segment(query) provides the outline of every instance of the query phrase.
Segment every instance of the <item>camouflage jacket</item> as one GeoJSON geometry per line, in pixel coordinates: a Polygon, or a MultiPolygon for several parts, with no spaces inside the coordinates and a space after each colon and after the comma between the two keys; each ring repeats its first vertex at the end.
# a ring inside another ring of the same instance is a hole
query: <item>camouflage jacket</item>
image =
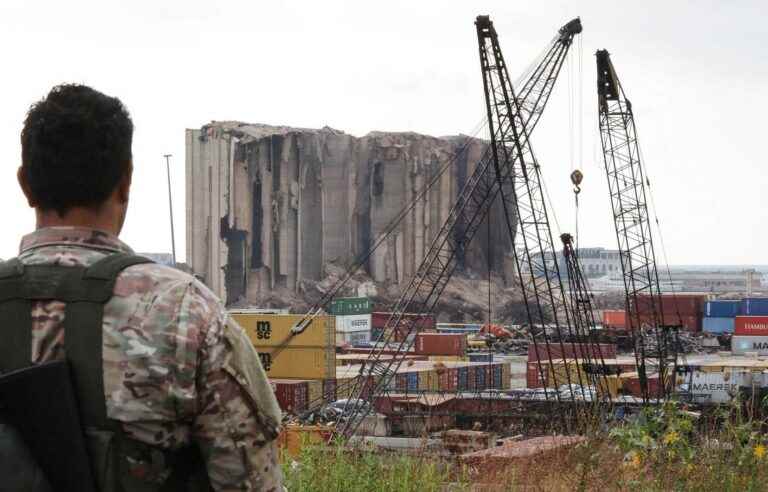
{"type": "MultiPolygon", "coordinates": [[[[282,480],[274,441],[280,418],[278,407],[256,353],[242,330],[226,313],[219,300],[203,284],[177,269],[155,264],[142,264],[128,267],[118,277],[112,298],[104,307],[103,362],[105,398],[108,417],[121,422],[126,433],[134,439],[153,445],[172,448],[191,442],[198,444],[206,460],[209,478],[215,490],[280,490],[282,480]]],[[[87,266],[113,252],[132,253],[131,249],[117,238],[101,231],[70,227],[42,228],[22,238],[20,258],[24,264],[57,264],[71,266],[87,266]]],[[[37,363],[65,357],[63,326],[64,303],[57,301],[36,301],[32,309],[32,362],[37,363]]]]}

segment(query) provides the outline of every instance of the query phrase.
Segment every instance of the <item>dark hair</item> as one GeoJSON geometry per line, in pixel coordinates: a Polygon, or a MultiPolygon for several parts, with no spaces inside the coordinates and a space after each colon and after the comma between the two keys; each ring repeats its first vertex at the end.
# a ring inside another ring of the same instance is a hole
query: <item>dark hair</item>
{"type": "Polygon", "coordinates": [[[31,106],[27,114],[21,135],[22,153],[22,168],[31,196],[37,207],[46,210],[55,210],[61,215],[74,206],[94,207],[103,204],[131,167],[133,126],[129,113],[119,99],[104,94],[84,85],[67,84],[54,87],[45,98],[31,106]]]}

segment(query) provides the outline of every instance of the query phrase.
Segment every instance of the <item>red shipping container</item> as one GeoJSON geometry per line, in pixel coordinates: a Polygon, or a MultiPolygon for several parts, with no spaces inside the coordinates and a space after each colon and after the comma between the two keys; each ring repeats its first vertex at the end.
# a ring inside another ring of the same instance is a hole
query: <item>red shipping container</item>
{"type": "Polygon", "coordinates": [[[438,389],[443,390],[452,391],[457,389],[458,383],[458,369],[454,368],[444,368],[442,369],[438,369],[438,389]]]}
{"type": "Polygon", "coordinates": [[[395,387],[397,391],[406,391],[407,389],[407,374],[403,373],[400,373],[395,375],[395,387]]]}
{"type": "MultiPolygon", "coordinates": [[[[702,327],[702,315],[689,315],[691,316],[682,315],[678,316],[677,313],[665,313],[663,316],[663,321],[666,326],[675,326],[680,325],[682,331],[697,333],[701,331],[702,327]]],[[[639,318],[641,325],[652,325],[653,321],[652,317],[647,315],[640,315],[639,318]]]]}
{"type": "Polygon", "coordinates": [[[626,328],[626,310],[604,310],[602,320],[603,325],[607,328],[617,328],[621,329],[626,328]]]}
{"type": "Polygon", "coordinates": [[[559,342],[549,344],[549,352],[545,343],[541,342],[537,342],[537,344],[529,343],[528,348],[528,362],[532,362],[540,359],[547,360],[551,358],[553,360],[563,360],[563,348],[565,352],[565,358],[569,359],[587,357],[600,360],[601,355],[603,359],[615,359],[617,352],[616,344],[571,343],[564,342],[562,348],[559,342]],[[538,357],[536,352],[538,347],[538,357]]]}
{"type": "Polygon", "coordinates": [[[398,342],[404,341],[409,333],[434,332],[436,324],[434,315],[428,314],[403,314],[400,318],[398,326],[386,326],[391,318],[393,313],[387,312],[373,312],[371,315],[371,326],[372,330],[386,330],[385,336],[392,336],[392,340],[398,342]]]}
{"type": "Polygon", "coordinates": [[[768,316],[737,316],[735,319],[734,335],[753,336],[768,336],[768,316]]]}
{"type": "MultiPolygon", "coordinates": [[[[642,398],[643,396],[641,389],[639,376],[632,377],[623,379],[623,384],[622,386],[624,393],[635,397],[642,398]]],[[[648,390],[650,398],[654,398],[657,396],[659,388],[659,379],[658,375],[648,375],[648,390]]]]}
{"type": "Polygon", "coordinates": [[[456,355],[461,356],[465,354],[467,347],[467,336],[463,334],[420,333],[416,335],[414,350],[416,354],[425,355],[456,355]]]}
{"type": "MultiPolygon", "coordinates": [[[[665,314],[675,314],[679,313],[682,316],[700,316],[703,311],[704,304],[707,298],[707,295],[685,294],[666,294],[661,296],[661,312],[665,314]]],[[[648,314],[652,312],[653,304],[649,295],[640,295],[637,299],[637,312],[641,314],[648,314]]]]}
{"type": "Polygon", "coordinates": [[[270,380],[271,385],[278,401],[280,408],[287,413],[298,413],[305,410],[307,405],[308,391],[308,387],[306,381],[287,380],[270,380]]]}
{"type": "Polygon", "coordinates": [[[526,381],[526,386],[529,388],[540,388],[545,386],[544,382],[546,381],[547,375],[547,367],[543,365],[539,368],[540,364],[537,362],[527,362],[526,381]]]}

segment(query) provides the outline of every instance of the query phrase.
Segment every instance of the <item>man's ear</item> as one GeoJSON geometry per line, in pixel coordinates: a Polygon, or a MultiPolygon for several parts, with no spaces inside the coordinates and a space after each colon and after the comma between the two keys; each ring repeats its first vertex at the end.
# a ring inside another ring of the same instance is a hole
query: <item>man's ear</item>
{"type": "Polygon", "coordinates": [[[23,166],[19,166],[17,173],[17,179],[22,191],[26,198],[28,202],[29,208],[35,208],[37,205],[32,195],[23,166]]]}
{"type": "Polygon", "coordinates": [[[131,162],[129,165],[123,177],[120,181],[118,185],[118,198],[121,203],[127,203],[129,199],[133,167],[131,162]]]}

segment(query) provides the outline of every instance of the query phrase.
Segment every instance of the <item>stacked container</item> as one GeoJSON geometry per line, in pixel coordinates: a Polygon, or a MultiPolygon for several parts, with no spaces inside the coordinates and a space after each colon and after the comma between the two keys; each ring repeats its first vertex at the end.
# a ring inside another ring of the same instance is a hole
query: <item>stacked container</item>
{"type": "Polygon", "coordinates": [[[704,332],[718,335],[728,333],[733,333],[734,327],[735,317],[739,314],[741,306],[741,301],[735,300],[712,300],[706,302],[704,307],[703,330],[704,332]]]}
{"type": "Polygon", "coordinates": [[[744,298],[740,304],[739,315],[735,320],[734,335],[732,339],[732,351],[734,355],[740,355],[749,352],[756,352],[760,355],[768,355],[768,298],[744,298]]]}
{"type": "Polygon", "coordinates": [[[387,312],[373,312],[371,315],[371,339],[374,341],[378,340],[383,336],[391,336],[390,340],[394,342],[401,342],[405,340],[409,332],[413,335],[422,332],[434,332],[436,324],[434,316],[429,314],[403,314],[397,327],[390,327],[391,333],[385,333],[387,323],[390,319],[393,313],[387,312]]]}
{"type": "MultiPolygon", "coordinates": [[[[702,315],[707,296],[702,294],[666,294],[661,296],[661,311],[666,325],[675,325],[680,324],[683,330],[689,332],[700,332],[702,328],[702,315]]],[[[641,323],[654,323],[653,314],[654,308],[659,309],[654,305],[650,296],[646,295],[642,295],[637,298],[636,307],[639,319],[641,323]]]]}
{"type": "Polygon", "coordinates": [[[737,316],[735,320],[734,335],[731,340],[732,346],[732,353],[735,355],[743,355],[748,352],[756,352],[760,355],[768,355],[768,316],[737,316]]]}
{"type": "Polygon", "coordinates": [[[257,351],[268,378],[301,379],[327,379],[335,377],[335,325],[333,316],[315,316],[303,332],[293,335],[290,330],[305,318],[301,315],[262,314],[246,311],[231,311],[232,318],[244,329],[257,351]]]}
{"type": "Polygon", "coordinates": [[[352,345],[364,345],[371,341],[372,336],[371,334],[373,302],[368,298],[364,297],[358,298],[337,298],[332,301],[330,307],[330,313],[336,317],[336,342],[352,345]]]}

